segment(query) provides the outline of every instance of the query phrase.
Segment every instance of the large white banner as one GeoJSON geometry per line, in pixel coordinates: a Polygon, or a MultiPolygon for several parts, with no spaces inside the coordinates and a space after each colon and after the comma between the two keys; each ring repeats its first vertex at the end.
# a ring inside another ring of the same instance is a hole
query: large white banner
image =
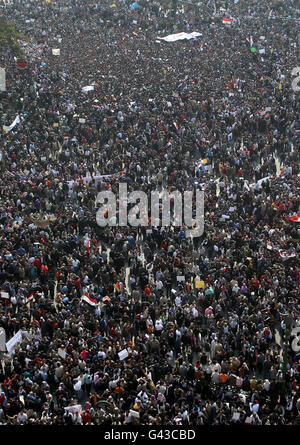
{"type": "Polygon", "coordinates": [[[64,409],[69,412],[73,414],[80,414],[82,411],[82,406],[79,404],[75,405],[73,405],[65,407],[64,409]]]}
{"type": "Polygon", "coordinates": [[[17,116],[13,122],[10,126],[5,126],[4,124],[3,129],[6,133],[7,132],[11,131],[19,122],[20,124],[20,117],[18,114],[17,116]]]}
{"type": "Polygon", "coordinates": [[[22,341],[22,333],[20,329],[6,344],[7,352],[11,355],[14,351],[15,347],[17,343],[21,343],[22,341]]]}
{"type": "Polygon", "coordinates": [[[6,91],[6,72],[5,68],[0,68],[0,91],[6,91]]]}
{"type": "Polygon", "coordinates": [[[165,37],[158,37],[159,40],[163,40],[167,42],[174,42],[179,40],[183,40],[185,39],[189,40],[193,38],[196,38],[202,35],[202,34],[198,32],[194,32],[190,33],[181,32],[181,33],[172,34],[165,37]]]}
{"type": "Polygon", "coordinates": [[[95,86],[89,85],[87,86],[86,86],[82,88],[82,92],[86,92],[95,90],[94,89],[94,87],[95,86]]]}

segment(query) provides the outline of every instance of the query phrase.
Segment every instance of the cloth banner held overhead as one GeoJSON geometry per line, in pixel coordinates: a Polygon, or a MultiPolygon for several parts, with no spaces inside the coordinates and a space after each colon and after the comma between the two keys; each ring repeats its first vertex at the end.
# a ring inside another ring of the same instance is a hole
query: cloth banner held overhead
{"type": "Polygon", "coordinates": [[[222,22],[227,25],[230,25],[232,23],[232,19],[226,18],[222,18],[222,22]]]}
{"type": "Polygon", "coordinates": [[[68,412],[69,412],[73,414],[80,414],[82,411],[82,406],[79,404],[75,405],[73,405],[65,407],[63,408],[68,412]]]}
{"type": "Polygon", "coordinates": [[[139,4],[136,2],[135,2],[131,4],[129,8],[131,10],[129,11],[135,10],[139,8],[139,4]]]}
{"type": "Polygon", "coordinates": [[[17,343],[21,343],[22,341],[22,333],[20,329],[6,344],[7,353],[11,355],[14,351],[15,347],[17,343]]]}
{"type": "Polygon", "coordinates": [[[167,42],[174,42],[180,40],[188,39],[189,40],[193,38],[196,38],[202,35],[202,34],[198,32],[194,32],[190,33],[180,32],[182,33],[171,34],[165,37],[158,37],[159,40],[163,40],[167,42]]]}
{"type": "Polygon", "coordinates": [[[281,258],[285,261],[289,259],[294,258],[297,256],[296,252],[287,252],[280,250],[279,249],[279,254],[281,258]]]}
{"type": "Polygon", "coordinates": [[[86,86],[82,88],[82,92],[94,91],[92,90],[94,90],[94,86],[86,86]]]}
{"type": "Polygon", "coordinates": [[[52,54],[55,55],[60,55],[60,49],[52,49],[52,54]]]}
{"type": "Polygon", "coordinates": [[[21,122],[20,117],[18,114],[17,116],[13,122],[10,126],[5,126],[4,124],[3,129],[6,133],[7,132],[11,131],[17,124],[21,122]]]}
{"type": "Polygon", "coordinates": [[[0,68],[0,91],[6,91],[6,72],[5,68],[0,68]]]}
{"type": "Polygon", "coordinates": [[[287,216],[286,219],[288,221],[296,222],[299,223],[300,221],[300,211],[297,215],[293,215],[292,217],[287,216]]]}

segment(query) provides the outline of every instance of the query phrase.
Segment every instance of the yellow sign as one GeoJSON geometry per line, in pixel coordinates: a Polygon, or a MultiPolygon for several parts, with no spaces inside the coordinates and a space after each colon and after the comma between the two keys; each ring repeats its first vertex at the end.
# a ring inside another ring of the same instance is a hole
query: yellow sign
{"type": "Polygon", "coordinates": [[[196,281],[195,284],[195,288],[198,289],[202,289],[206,286],[205,285],[204,281],[196,281]]]}

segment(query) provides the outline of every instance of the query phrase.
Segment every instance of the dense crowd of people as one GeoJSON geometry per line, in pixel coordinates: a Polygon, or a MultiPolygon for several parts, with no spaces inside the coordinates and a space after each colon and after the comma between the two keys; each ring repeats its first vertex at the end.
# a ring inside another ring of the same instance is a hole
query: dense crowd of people
{"type": "Polygon", "coordinates": [[[299,294],[299,225],[295,217],[300,211],[299,190],[300,95],[292,87],[292,70],[299,65],[299,4],[295,1],[234,0],[201,2],[138,1],[137,7],[127,0],[90,2],[84,0],[28,1],[8,2],[1,12],[24,36],[21,54],[16,56],[9,48],[2,52],[1,67],[6,68],[6,91],[1,93],[1,125],[9,126],[18,115],[21,120],[10,130],[1,132],[0,227],[0,326],[4,329],[7,342],[20,332],[22,341],[16,343],[11,352],[3,350],[0,371],[0,423],[4,425],[26,424],[45,425],[215,425],[219,424],[288,425],[300,424],[300,354],[293,346],[292,328],[300,327],[299,294]],[[128,191],[141,190],[150,196],[151,191],[204,191],[204,233],[199,237],[187,237],[188,227],[158,226],[139,227],[99,226],[96,219],[98,192],[110,190],[118,196],[119,183],[127,182],[128,191]],[[161,39],[169,34],[199,32],[198,38],[167,42],[161,39]]]}

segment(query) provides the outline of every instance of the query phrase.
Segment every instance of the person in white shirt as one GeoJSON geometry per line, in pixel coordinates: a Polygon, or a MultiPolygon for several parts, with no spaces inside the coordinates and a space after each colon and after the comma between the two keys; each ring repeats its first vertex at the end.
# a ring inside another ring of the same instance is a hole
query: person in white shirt
{"type": "Polygon", "coordinates": [[[159,320],[156,320],[155,325],[155,330],[159,332],[161,332],[163,329],[163,324],[161,319],[157,319],[159,320]]]}
{"type": "Polygon", "coordinates": [[[218,384],[219,382],[219,372],[217,372],[216,370],[212,372],[211,376],[211,380],[214,384],[218,384]]]}
{"type": "Polygon", "coordinates": [[[156,283],[156,288],[159,292],[160,291],[163,289],[163,282],[161,280],[157,280],[156,283]]]}
{"type": "Polygon", "coordinates": [[[182,301],[180,296],[178,295],[175,299],[175,303],[177,307],[181,305],[182,301]]]}
{"type": "Polygon", "coordinates": [[[270,389],[270,381],[267,379],[266,379],[263,384],[264,389],[267,391],[271,390],[270,389]]]}

